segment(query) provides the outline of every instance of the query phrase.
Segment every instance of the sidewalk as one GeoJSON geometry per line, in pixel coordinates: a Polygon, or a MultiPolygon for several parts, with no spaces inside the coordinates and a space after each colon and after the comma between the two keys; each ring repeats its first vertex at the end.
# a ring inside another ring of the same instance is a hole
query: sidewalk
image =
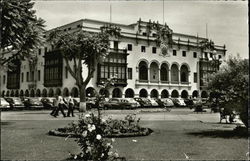
{"type": "MultiPolygon", "coordinates": [[[[213,122],[219,122],[219,114],[217,113],[204,112],[202,113],[195,113],[191,110],[187,108],[175,108],[168,112],[166,110],[158,108],[158,109],[154,108],[156,109],[148,109],[126,110],[109,110],[101,111],[103,117],[106,118],[111,117],[115,119],[120,119],[124,118],[127,114],[136,114],[137,118],[141,117],[141,120],[151,120],[162,121],[166,120],[173,121],[192,121],[213,122]]],[[[65,117],[65,118],[59,113],[60,115],[56,118],[48,114],[52,111],[48,110],[38,110],[36,111],[5,111],[1,113],[1,120],[78,120],[79,118],[80,113],[77,111],[75,111],[75,117],[65,117]]],[[[96,114],[97,113],[96,109],[91,111],[95,113],[96,114]]]]}

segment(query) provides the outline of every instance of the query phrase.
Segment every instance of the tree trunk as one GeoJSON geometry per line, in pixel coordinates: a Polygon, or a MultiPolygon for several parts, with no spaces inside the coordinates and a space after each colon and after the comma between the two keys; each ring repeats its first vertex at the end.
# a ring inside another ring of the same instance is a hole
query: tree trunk
{"type": "Polygon", "coordinates": [[[82,112],[86,112],[87,111],[86,104],[86,90],[85,92],[86,86],[82,85],[79,86],[80,94],[80,98],[79,111],[82,112]]]}

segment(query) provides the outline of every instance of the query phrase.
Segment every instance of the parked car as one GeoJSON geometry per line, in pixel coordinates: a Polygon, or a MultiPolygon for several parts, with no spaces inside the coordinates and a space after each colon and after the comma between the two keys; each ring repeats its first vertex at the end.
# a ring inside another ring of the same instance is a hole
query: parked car
{"type": "Polygon", "coordinates": [[[191,99],[185,98],[187,99],[184,99],[185,104],[189,107],[192,108],[194,104],[193,100],[191,99]]]}
{"type": "Polygon", "coordinates": [[[159,105],[156,100],[157,99],[149,98],[151,99],[147,99],[150,101],[151,107],[159,107],[159,105]]]}
{"type": "Polygon", "coordinates": [[[164,107],[173,107],[174,105],[173,101],[169,98],[162,98],[161,100],[163,103],[164,107]]]}
{"type": "Polygon", "coordinates": [[[54,105],[53,107],[53,102],[57,99],[54,97],[43,97],[45,98],[41,98],[40,102],[41,100],[42,103],[45,109],[53,109],[54,105]]]}
{"type": "Polygon", "coordinates": [[[9,110],[10,109],[10,105],[4,98],[0,98],[0,110],[9,110]]]}
{"type": "Polygon", "coordinates": [[[140,103],[140,107],[143,107],[141,108],[146,107],[151,107],[151,102],[146,98],[139,98],[138,97],[134,98],[136,101],[140,103]]]}
{"type": "Polygon", "coordinates": [[[25,98],[24,104],[27,109],[42,109],[43,107],[43,103],[41,101],[40,102],[38,98],[34,97],[28,97],[30,98],[25,98]]]}
{"type": "Polygon", "coordinates": [[[96,101],[97,101],[96,97],[87,97],[86,100],[86,105],[88,109],[95,108],[96,108],[96,101]]]}
{"type": "Polygon", "coordinates": [[[134,108],[130,102],[129,104],[129,101],[125,99],[121,98],[110,98],[108,102],[104,102],[104,105],[103,105],[105,109],[134,109],[135,107],[134,108]]]}
{"type": "Polygon", "coordinates": [[[25,107],[23,102],[22,102],[21,98],[17,97],[8,97],[4,99],[10,104],[10,108],[13,109],[24,109],[24,107],[25,107]]]}
{"type": "Polygon", "coordinates": [[[184,99],[180,98],[172,98],[172,100],[175,106],[178,107],[185,107],[186,105],[184,101],[184,99]]]}
{"type": "Polygon", "coordinates": [[[138,102],[133,98],[125,98],[127,101],[128,99],[128,101],[131,105],[133,108],[137,108],[140,107],[140,103],[138,102]]]}

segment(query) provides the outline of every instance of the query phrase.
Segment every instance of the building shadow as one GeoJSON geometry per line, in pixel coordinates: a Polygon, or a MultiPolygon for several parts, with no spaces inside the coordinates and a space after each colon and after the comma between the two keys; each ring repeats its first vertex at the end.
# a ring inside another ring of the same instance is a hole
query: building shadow
{"type": "Polygon", "coordinates": [[[194,132],[186,133],[189,135],[201,137],[205,137],[218,138],[248,138],[250,135],[247,128],[236,128],[233,130],[218,130],[216,129],[214,130],[194,132]]]}

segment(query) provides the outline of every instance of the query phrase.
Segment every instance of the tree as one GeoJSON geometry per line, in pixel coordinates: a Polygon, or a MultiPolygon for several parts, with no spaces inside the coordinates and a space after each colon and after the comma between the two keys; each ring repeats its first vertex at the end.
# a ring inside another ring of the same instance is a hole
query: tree
{"type": "Polygon", "coordinates": [[[0,0],[1,23],[1,36],[0,59],[0,66],[6,65],[8,63],[15,57],[22,58],[26,57],[31,58],[33,55],[33,51],[41,45],[43,39],[42,35],[44,31],[44,19],[38,18],[35,14],[35,10],[33,10],[34,2],[31,2],[31,0],[0,0]],[[9,59],[4,58],[4,52],[12,52],[13,54],[9,59]]]}
{"type": "Polygon", "coordinates": [[[215,94],[218,99],[222,99],[224,100],[221,106],[234,110],[239,112],[242,122],[247,126],[248,123],[247,112],[249,97],[248,93],[249,89],[249,61],[248,59],[234,58],[230,57],[228,61],[227,59],[226,65],[221,68],[217,73],[212,76],[211,75],[211,80],[208,85],[208,89],[213,93],[215,94]]]}
{"type": "Polygon", "coordinates": [[[93,76],[97,66],[97,64],[101,62],[103,58],[107,55],[109,47],[109,36],[106,32],[92,33],[87,32],[82,30],[72,33],[68,33],[58,29],[51,32],[48,40],[55,48],[55,50],[60,50],[65,60],[67,68],[72,76],[76,80],[76,84],[80,91],[80,111],[86,111],[86,94],[85,90],[87,85],[93,76]],[[83,73],[83,64],[85,64],[88,70],[86,78],[83,78],[82,71],[83,73]],[[72,62],[73,66],[70,65],[70,62],[72,62]]]}

